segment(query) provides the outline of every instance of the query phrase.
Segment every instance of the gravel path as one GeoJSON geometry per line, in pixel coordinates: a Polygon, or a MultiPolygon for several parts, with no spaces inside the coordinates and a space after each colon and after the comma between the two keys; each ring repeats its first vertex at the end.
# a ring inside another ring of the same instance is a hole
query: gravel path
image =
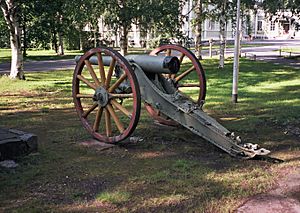
{"type": "Polygon", "coordinates": [[[236,210],[237,213],[300,213],[300,167],[299,167],[289,174],[283,179],[279,181],[277,187],[265,194],[262,194],[254,197],[249,200],[236,210]]]}

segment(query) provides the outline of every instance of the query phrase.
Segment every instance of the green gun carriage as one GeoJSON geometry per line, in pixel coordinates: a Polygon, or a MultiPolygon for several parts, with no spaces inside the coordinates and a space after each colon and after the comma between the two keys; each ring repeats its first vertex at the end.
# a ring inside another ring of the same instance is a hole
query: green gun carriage
{"type": "Polygon", "coordinates": [[[153,50],[149,55],[131,55],[123,56],[113,49],[105,47],[99,47],[90,50],[83,55],[76,57],[77,64],[73,75],[73,98],[76,110],[83,125],[94,138],[105,143],[117,143],[126,139],[134,132],[139,120],[142,100],[150,116],[159,123],[172,126],[181,125],[235,157],[247,159],[270,153],[265,148],[259,148],[257,144],[245,143],[243,144],[240,137],[235,135],[205,113],[202,109],[205,102],[206,88],[205,73],[199,61],[191,51],[178,45],[163,45],[153,50]]]}

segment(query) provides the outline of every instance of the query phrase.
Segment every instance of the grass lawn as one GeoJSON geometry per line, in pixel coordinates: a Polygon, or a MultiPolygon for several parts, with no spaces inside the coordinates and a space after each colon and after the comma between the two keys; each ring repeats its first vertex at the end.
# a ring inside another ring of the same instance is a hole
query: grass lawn
{"type": "Polygon", "coordinates": [[[300,60],[300,47],[284,47],[280,50],[283,52],[289,53],[289,56],[284,56],[289,59],[300,60]]]}
{"type": "MultiPolygon", "coordinates": [[[[38,61],[45,60],[51,60],[68,59],[72,59],[77,55],[81,54],[84,52],[77,50],[65,50],[65,55],[63,56],[57,55],[54,50],[38,50],[32,49],[34,50],[27,50],[27,55],[25,59],[25,61],[32,60],[38,61]]],[[[9,49],[0,49],[0,63],[9,62],[11,59],[11,50],[9,49]]],[[[148,53],[153,49],[135,48],[130,48],[129,46],[129,54],[135,54],[148,53]]],[[[251,47],[260,46],[262,45],[252,44],[242,44],[242,47],[251,47]]],[[[212,49],[219,49],[219,45],[213,45],[212,49]]],[[[204,51],[205,50],[209,50],[209,46],[203,46],[204,51]]],[[[227,45],[227,48],[232,48],[235,46],[233,45],[227,45]]],[[[193,49],[195,48],[190,48],[193,49]]]]}
{"type": "MultiPolygon", "coordinates": [[[[42,60],[50,60],[69,59],[74,58],[74,56],[79,54],[83,52],[82,51],[76,50],[66,50],[64,56],[57,55],[54,50],[27,50],[27,55],[25,59],[26,61],[31,60],[39,61],[42,60]]],[[[0,63],[7,62],[9,62],[11,59],[11,50],[9,49],[0,49],[0,63]]]]}
{"type": "Polygon", "coordinates": [[[0,211],[9,212],[158,212],[231,212],[252,195],[262,193],[273,187],[277,180],[300,164],[300,149],[299,136],[293,134],[293,129],[300,125],[300,70],[259,62],[241,59],[239,83],[239,104],[231,104],[232,61],[227,61],[225,70],[218,70],[218,61],[214,59],[202,61],[206,74],[208,89],[204,110],[226,127],[242,137],[245,142],[257,143],[273,152],[271,156],[285,160],[284,163],[276,164],[266,161],[235,159],[199,137],[182,128],[156,126],[143,109],[138,127],[133,135],[143,137],[142,141],[134,144],[130,143],[102,151],[81,147],[78,142],[91,138],[83,128],[75,112],[71,96],[72,70],[56,71],[45,73],[26,73],[26,81],[12,81],[5,77],[0,78],[0,127],[14,128],[35,133],[39,139],[39,152],[17,160],[20,166],[13,170],[0,169],[0,211]]]}
{"type": "MultiPolygon", "coordinates": [[[[61,56],[56,54],[54,50],[37,50],[32,49],[34,50],[27,50],[27,55],[25,59],[25,61],[34,60],[32,61],[51,60],[70,59],[72,59],[77,55],[83,54],[83,51],[77,50],[65,50],[65,55],[61,56]]],[[[0,63],[9,62],[10,62],[11,58],[11,50],[9,49],[0,49],[0,63]]],[[[132,54],[140,54],[146,52],[148,53],[153,49],[149,50],[142,48],[129,48],[129,53],[132,54]]]]}
{"type": "Polygon", "coordinates": [[[299,53],[300,53],[300,47],[282,47],[282,51],[286,52],[299,53]]]}

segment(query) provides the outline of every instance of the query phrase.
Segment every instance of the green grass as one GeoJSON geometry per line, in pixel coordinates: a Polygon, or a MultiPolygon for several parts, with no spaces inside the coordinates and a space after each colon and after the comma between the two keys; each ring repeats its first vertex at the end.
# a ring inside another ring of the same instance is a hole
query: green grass
{"type": "MultiPolygon", "coordinates": [[[[263,46],[268,46],[271,44],[248,44],[250,43],[244,44],[242,42],[241,46],[242,48],[245,47],[255,47],[253,48],[263,46]]],[[[212,49],[217,50],[219,50],[220,46],[221,45],[217,45],[214,43],[213,42],[212,49]]],[[[227,43],[226,48],[234,48],[234,44],[228,44],[227,43]]],[[[206,46],[202,46],[203,51],[204,50],[208,50],[209,49],[209,45],[204,45],[206,46]]],[[[194,48],[189,48],[193,50],[196,48],[192,47],[194,48]]]]}
{"type": "MultiPolygon", "coordinates": [[[[83,54],[83,52],[78,50],[65,50],[65,55],[61,56],[56,54],[54,50],[44,50],[34,49],[30,49],[28,50],[27,51],[27,56],[25,57],[25,61],[34,60],[32,61],[50,60],[71,59],[73,59],[75,55],[83,54]]],[[[0,49],[0,63],[9,62],[11,59],[11,50],[9,49],[0,49]]],[[[130,48],[129,46],[128,53],[131,54],[141,54],[148,53],[153,49],[135,48],[130,48]]],[[[242,47],[251,47],[260,46],[262,45],[253,44],[255,45],[249,44],[243,44],[242,47]]],[[[220,45],[213,45],[212,49],[218,49],[220,45]]],[[[233,45],[227,45],[227,48],[232,48],[235,46],[233,45]]],[[[207,46],[203,46],[204,51],[205,50],[210,48],[207,46]]]]}
{"type": "Polygon", "coordinates": [[[96,196],[96,200],[103,202],[107,202],[113,204],[120,204],[125,202],[129,200],[130,198],[130,194],[126,192],[114,191],[116,192],[104,192],[97,195],[96,196]]]}
{"type": "MultiPolygon", "coordinates": [[[[239,104],[231,104],[232,61],[228,60],[223,70],[218,69],[218,60],[211,59],[202,61],[207,80],[207,96],[204,110],[226,127],[242,137],[247,142],[258,143],[263,147],[270,149],[273,157],[284,159],[285,163],[275,164],[265,161],[235,159],[192,133],[182,128],[173,128],[154,125],[148,115],[143,109],[138,126],[133,135],[142,137],[143,141],[133,144],[118,146],[102,151],[80,146],[78,142],[90,139],[90,135],[83,128],[75,112],[71,96],[72,70],[37,73],[27,73],[25,81],[11,80],[6,77],[0,77],[0,127],[19,129],[37,134],[39,138],[39,152],[16,160],[21,166],[12,170],[0,169],[0,211],[13,212],[153,212],[232,212],[246,199],[254,195],[264,192],[272,187],[278,178],[286,174],[290,167],[299,166],[300,147],[298,137],[285,133],[285,127],[299,125],[300,102],[299,98],[300,86],[300,71],[296,69],[241,59],[239,82],[239,104]]],[[[188,81],[194,82],[198,80],[193,75],[188,81]]]]}
{"type": "MultiPolygon", "coordinates": [[[[27,56],[25,57],[25,61],[34,60],[34,61],[49,60],[71,59],[73,59],[75,55],[82,54],[82,51],[76,50],[65,50],[65,55],[61,56],[56,54],[54,50],[38,50],[32,49],[34,50],[27,50],[27,56]]],[[[9,49],[0,49],[0,63],[7,62],[11,60],[11,50],[9,49]]]]}
{"type": "Polygon", "coordinates": [[[280,49],[284,52],[299,53],[300,53],[300,47],[284,47],[280,49]]]}
{"type": "Polygon", "coordinates": [[[207,101],[206,108],[210,110],[221,110],[222,113],[225,109],[230,114],[238,113],[240,115],[246,116],[250,119],[259,120],[271,119],[277,122],[282,122],[285,120],[295,120],[299,118],[298,113],[297,113],[300,109],[300,98],[296,96],[300,88],[299,71],[291,68],[283,67],[261,62],[252,63],[252,61],[242,60],[242,64],[239,75],[239,102],[238,106],[232,104],[229,97],[231,96],[232,73],[231,72],[232,66],[228,64],[229,66],[229,70],[219,70],[215,68],[215,64],[206,65],[206,68],[215,70],[210,75],[208,79],[208,86],[207,101]],[[250,111],[252,116],[248,115],[250,111]],[[219,80],[221,76],[222,81],[219,80]]]}
{"type": "Polygon", "coordinates": [[[285,52],[289,53],[289,56],[285,56],[287,59],[300,60],[300,48],[298,47],[284,47],[280,50],[283,52],[285,52]]]}

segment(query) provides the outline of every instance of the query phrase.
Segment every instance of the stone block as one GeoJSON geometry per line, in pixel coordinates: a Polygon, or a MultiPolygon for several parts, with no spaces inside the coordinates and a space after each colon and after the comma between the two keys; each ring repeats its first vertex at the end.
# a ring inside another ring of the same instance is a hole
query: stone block
{"type": "Polygon", "coordinates": [[[38,143],[37,136],[33,134],[13,129],[8,129],[0,128],[0,160],[15,159],[15,158],[29,154],[29,153],[37,151],[38,145],[38,143]]]}

